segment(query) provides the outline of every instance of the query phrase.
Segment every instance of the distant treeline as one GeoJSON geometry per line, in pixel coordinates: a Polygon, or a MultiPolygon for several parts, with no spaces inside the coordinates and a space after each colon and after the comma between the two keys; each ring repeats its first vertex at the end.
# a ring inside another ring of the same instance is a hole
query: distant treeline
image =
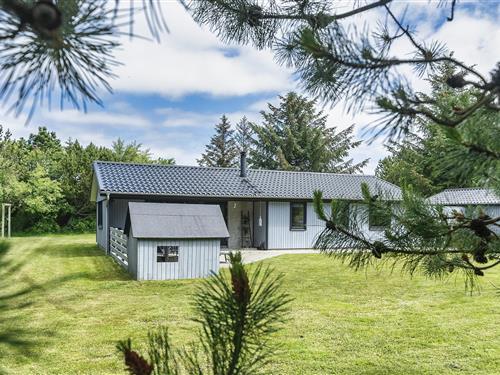
{"type": "Polygon", "coordinates": [[[92,182],[92,162],[96,160],[174,164],[174,159],[153,159],[148,150],[143,148],[141,144],[134,142],[126,145],[122,139],[117,139],[110,148],[90,144],[86,146],[81,145],[78,141],[70,139],[65,142],[61,141],[54,132],[50,132],[44,127],[40,127],[37,133],[30,134],[28,138],[13,139],[11,132],[0,125],[0,202],[13,203],[13,215],[12,224],[14,232],[47,232],[70,231],[82,232],[95,230],[95,205],[89,201],[92,182]]]}

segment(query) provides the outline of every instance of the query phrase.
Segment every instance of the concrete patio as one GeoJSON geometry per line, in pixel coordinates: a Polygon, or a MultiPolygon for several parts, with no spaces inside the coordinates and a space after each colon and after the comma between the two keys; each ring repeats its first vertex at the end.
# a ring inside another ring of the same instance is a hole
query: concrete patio
{"type": "MultiPolygon", "coordinates": [[[[246,249],[241,250],[244,265],[245,264],[252,263],[263,260],[269,258],[287,254],[319,254],[319,250],[302,249],[286,250],[262,250],[246,249]]],[[[227,267],[229,263],[224,261],[223,253],[221,253],[221,267],[227,267]]]]}

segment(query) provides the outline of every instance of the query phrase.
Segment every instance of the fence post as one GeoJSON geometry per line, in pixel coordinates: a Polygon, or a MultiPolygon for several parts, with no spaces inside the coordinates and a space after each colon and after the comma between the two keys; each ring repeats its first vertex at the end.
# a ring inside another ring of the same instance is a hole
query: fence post
{"type": "Polygon", "coordinates": [[[2,224],[1,233],[1,237],[4,238],[5,234],[5,228],[4,230],[5,222],[5,206],[2,202],[2,224]]]}
{"type": "Polygon", "coordinates": [[[0,238],[5,238],[5,225],[7,225],[7,237],[10,238],[11,236],[11,208],[12,204],[4,203],[2,203],[2,209],[1,230],[1,236],[0,238]],[[7,221],[5,220],[6,212],[7,210],[7,221]]]}
{"type": "Polygon", "coordinates": [[[11,204],[10,204],[6,207],[8,207],[8,238],[12,237],[11,236],[11,204]]]}

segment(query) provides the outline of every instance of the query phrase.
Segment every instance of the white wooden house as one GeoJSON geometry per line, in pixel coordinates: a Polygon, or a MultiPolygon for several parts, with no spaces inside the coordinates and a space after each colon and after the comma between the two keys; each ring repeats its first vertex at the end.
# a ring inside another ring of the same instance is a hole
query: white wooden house
{"type": "MultiPolygon", "coordinates": [[[[339,199],[351,201],[350,210],[366,210],[362,203],[361,183],[366,183],[373,192],[383,191],[397,201],[402,195],[398,187],[374,176],[364,175],[247,169],[243,154],[240,168],[225,168],[104,162],[94,162],[94,177],[91,199],[96,202],[97,220],[96,242],[106,251],[110,251],[110,228],[124,229],[129,202],[151,202],[219,205],[230,236],[228,240],[222,240],[222,246],[232,249],[248,248],[271,249],[303,249],[312,248],[317,235],[324,229],[324,224],[314,212],[312,201],[314,190],[322,190],[325,201],[339,199]]],[[[367,237],[379,237],[384,229],[374,223],[363,223],[367,237]]]]}
{"type": "MultiPolygon", "coordinates": [[[[500,217],[500,196],[491,189],[481,188],[456,188],[452,189],[447,189],[439,193],[428,198],[428,201],[433,204],[443,206],[445,210],[450,213],[454,211],[464,212],[467,207],[479,209],[483,211],[487,215],[493,218],[500,217]]],[[[493,225],[489,227],[495,232],[500,234],[500,227],[493,225]]]]}

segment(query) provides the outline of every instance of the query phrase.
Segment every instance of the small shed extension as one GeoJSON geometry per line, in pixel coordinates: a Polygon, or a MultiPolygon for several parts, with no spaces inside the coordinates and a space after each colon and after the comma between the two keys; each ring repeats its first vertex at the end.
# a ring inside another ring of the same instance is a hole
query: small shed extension
{"type": "MultiPolygon", "coordinates": [[[[500,197],[493,189],[481,188],[455,188],[453,189],[447,189],[435,195],[428,198],[429,203],[443,206],[446,212],[458,211],[463,212],[466,207],[481,207],[483,212],[493,218],[500,217],[500,197]]],[[[490,228],[499,235],[500,233],[500,227],[491,224],[490,228]]]]}
{"type": "Polygon", "coordinates": [[[219,268],[220,245],[221,239],[228,238],[229,234],[220,209],[219,205],[156,203],[129,202],[125,228],[125,233],[128,237],[127,247],[129,272],[138,280],[155,280],[178,279],[207,277],[212,272],[218,272],[219,268]]]}

